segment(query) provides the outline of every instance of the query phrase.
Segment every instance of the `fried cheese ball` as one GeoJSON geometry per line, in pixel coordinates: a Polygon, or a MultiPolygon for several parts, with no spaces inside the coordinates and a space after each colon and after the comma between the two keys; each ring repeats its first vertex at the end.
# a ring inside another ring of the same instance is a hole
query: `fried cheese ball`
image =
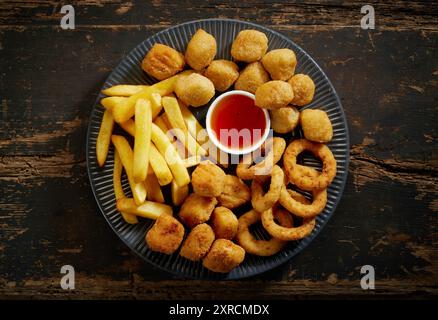
{"type": "Polygon", "coordinates": [[[241,179],[236,176],[232,175],[226,175],[224,183],[224,188],[222,194],[217,197],[220,205],[229,209],[233,209],[238,207],[248,202],[251,198],[251,194],[250,189],[241,179]]]}
{"type": "Polygon", "coordinates": [[[178,77],[175,86],[175,92],[179,99],[183,101],[187,105],[198,107],[207,104],[214,95],[215,93],[215,89],[214,85],[210,79],[197,73],[193,73],[185,76],[178,77]]]}
{"type": "Polygon", "coordinates": [[[146,55],[142,62],[142,68],[146,73],[155,78],[159,80],[163,80],[172,76],[183,70],[185,65],[184,57],[181,53],[174,49],[168,46],[162,44],[156,43],[149,51],[146,55]]]}
{"type": "Polygon", "coordinates": [[[189,42],[186,49],[185,55],[186,63],[190,66],[195,70],[201,70],[207,67],[213,60],[216,54],[217,50],[217,46],[215,38],[213,36],[202,29],[198,29],[189,42]]]}
{"type": "Polygon", "coordinates": [[[269,109],[277,109],[285,107],[291,102],[294,96],[293,94],[292,87],[287,82],[278,80],[274,80],[265,83],[258,87],[255,93],[255,105],[262,108],[269,109]]]}
{"type": "Polygon", "coordinates": [[[214,241],[214,242],[209,252],[203,261],[203,266],[208,269],[214,272],[223,273],[227,273],[236,267],[244,260],[245,256],[245,251],[243,248],[229,240],[225,239],[218,239],[214,241]]]}
{"type": "Polygon", "coordinates": [[[308,75],[300,74],[295,74],[288,82],[292,88],[294,93],[294,97],[291,103],[298,106],[303,106],[311,102],[313,99],[315,91],[315,85],[312,79],[308,75]]]}
{"type": "Polygon", "coordinates": [[[321,110],[313,109],[306,109],[301,112],[300,117],[300,121],[303,132],[306,139],[311,141],[325,143],[329,142],[332,138],[333,134],[333,130],[331,122],[327,115],[325,111],[321,110]]]}
{"type": "Polygon", "coordinates": [[[268,39],[266,35],[262,32],[255,30],[247,29],[249,30],[243,30],[239,32],[232,44],[231,51],[231,55],[235,60],[249,63],[260,60],[266,52],[268,47],[268,39]]]}
{"type": "Polygon", "coordinates": [[[283,134],[293,131],[299,123],[299,116],[300,114],[296,107],[289,106],[282,108],[268,111],[270,114],[271,126],[274,131],[278,133],[283,134]]]}
{"type": "Polygon", "coordinates": [[[213,197],[204,197],[199,195],[195,193],[191,193],[185,200],[183,204],[180,209],[179,216],[182,222],[187,226],[191,228],[197,225],[205,222],[209,220],[211,214],[215,207],[217,203],[217,199],[213,197]]]}
{"type": "Polygon", "coordinates": [[[230,240],[234,238],[237,232],[238,226],[238,220],[236,216],[232,211],[227,208],[223,207],[218,207],[214,209],[211,217],[211,221],[212,227],[217,238],[226,239],[230,240]]]}
{"type": "Polygon", "coordinates": [[[184,235],[184,228],[182,224],[176,219],[172,216],[165,214],[161,214],[156,221],[152,227],[148,232],[146,236],[146,242],[149,248],[154,251],[160,252],[166,254],[171,254],[177,250],[181,243],[183,239],[184,235]]]}
{"type": "Polygon", "coordinates": [[[297,62],[296,56],[294,52],[289,49],[285,48],[283,49],[276,49],[271,51],[264,55],[261,61],[264,67],[268,72],[273,80],[281,80],[286,81],[294,75],[297,62]]]}
{"type": "Polygon", "coordinates": [[[239,76],[238,66],[234,62],[226,60],[214,60],[208,67],[204,74],[208,78],[212,81],[216,90],[220,92],[226,91],[236,81],[239,76]]]}
{"type": "Polygon", "coordinates": [[[192,184],[194,193],[207,197],[217,197],[223,192],[226,175],[224,171],[221,168],[210,161],[207,160],[200,163],[192,173],[192,184]]]}
{"type": "Polygon", "coordinates": [[[194,261],[198,261],[204,258],[210,249],[211,246],[215,239],[215,235],[212,228],[207,224],[203,223],[196,226],[191,230],[184,242],[180,251],[180,255],[190,260],[194,261]]]}
{"type": "Polygon", "coordinates": [[[249,92],[254,94],[257,88],[270,80],[269,75],[260,62],[255,62],[248,64],[245,68],[240,74],[234,85],[236,90],[241,90],[249,92]]]}

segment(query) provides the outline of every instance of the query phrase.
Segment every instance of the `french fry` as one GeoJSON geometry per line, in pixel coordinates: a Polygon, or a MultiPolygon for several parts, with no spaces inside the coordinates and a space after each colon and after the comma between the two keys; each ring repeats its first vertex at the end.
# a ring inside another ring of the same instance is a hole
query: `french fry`
{"type": "Polygon", "coordinates": [[[161,111],[162,109],[162,99],[160,94],[155,92],[153,93],[152,93],[150,97],[151,105],[153,111],[152,116],[153,119],[156,118],[161,111]]]}
{"type": "Polygon", "coordinates": [[[111,136],[113,130],[114,124],[114,120],[111,111],[105,110],[102,120],[97,139],[96,144],[96,155],[98,164],[101,168],[105,163],[108,153],[111,136]]]}
{"type": "Polygon", "coordinates": [[[180,206],[184,201],[188,195],[189,191],[189,186],[187,185],[180,187],[177,185],[175,181],[172,181],[171,186],[171,195],[172,201],[175,206],[180,206]]]}
{"type": "Polygon", "coordinates": [[[161,214],[173,215],[173,211],[171,206],[161,203],[149,201],[145,201],[142,205],[136,205],[134,199],[130,198],[122,198],[117,201],[117,209],[120,211],[127,212],[134,215],[142,217],[156,220],[161,214]]]}
{"type": "Polygon", "coordinates": [[[139,99],[136,104],[135,109],[135,131],[134,150],[133,171],[134,181],[138,183],[145,180],[147,176],[148,167],[149,161],[149,151],[151,139],[151,131],[152,117],[151,104],[149,100],[139,99]]]}
{"type": "Polygon", "coordinates": [[[160,185],[157,178],[153,172],[149,174],[148,173],[146,180],[145,179],[145,184],[147,191],[147,200],[153,201],[155,202],[164,203],[165,201],[160,185]]]}
{"type": "Polygon", "coordinates": [[[164,113],[159,117],[160,119],[158,122],[162,127],[166,129],[166,131],[163,130],[166,134],[176,149],[181,158],[181,159],[185,159],[188,155],[188,151],[185,146],[184,143],[184,135],[178,130],[172,130],[172,127],[169,121],[166,113],[164,113]]]}
{"type": "MultiPolygon", "coordinates": [[[[154,123],[165,133],[167,133],[169,129],[169,127],[165,118],[165,114],[163,114],[154,119],[154,123]]],[[[172,142],[174,141],[171,138],[172,142]]]]}
{"type": "Polygon", "coordinates": [[[201,156],[197,155],[198,156],[193,156],[183,159],[182,158],[183,163],[186,168],[195,166],[199,164],[201,162],[202,158],[201,156]]]}
{"type": "Polygon", "coordinates": [[[136,204],[140,204],[145,201],[147,192],[145,187],[144,182],[136,183],[133,176],[133,152],[127,140],[122,136],[116,135],[112,135],[111,139],[115,147],[118,152],[122,162],[124,168],[128,177],[128,179],[133,195],[136,204]]]}
{"type": "Polygon", "coordinates": [[[137,93],[142,90],[143,90],[150,86],[144,85],[125,85],[121,84],[123,85],[116,85],[106,89],[102,90],[102,93],[108,96],[121,96],[128,97],[137,93]]]}
{"type": "Polygon", "coordinates": [[[135,137],[135,123],[133,119],[130,119],[124,122],[118,124],[129,134],[134,137],[135,137]]]}
{"type": "MultiPolygon", "coordinates": [[[[113,180],[113,184],[115,196],[116,201],[122,198],[125,198],[125,194],[124,194],[121,182],[121,177],[123,168],[120,157],[116,149],[115,151],[114,157],[113,180]]],[[[123,218],[126,222],[130,224],[134,224],[138,223],[138,220],[136,216],[132,214],[124,212],[125,211],[120,211],[121,214],[123,218]]]]}
{"type": "Polygon", "coordinates": [[[159,151],[164,157],[172,173],[176,183],[181,187],[190,183],[190,177],[187,170],[184,166],[182,160],[177,151],[167,136],[156,124],[152,123],[152,133],[151,138],[155,145],[159,151]]]}
{"type": "Polygon", "coordinates": [[[100,102],[102,106],[108,110],[112,111],[115,106],[122,103],[128,99],[125,97],[112,96],[110,97],[106,97],[102,99],[101,100],[100,102]]]}
{"type": "Polygon", "coordinates": [[[149,157],[150,166],[155,174],[157,178],[160,186],[168,185],[173,180],[173,176],[164,158],[153,143],[151,143],[149,151],[150,152],[149,157]]]}

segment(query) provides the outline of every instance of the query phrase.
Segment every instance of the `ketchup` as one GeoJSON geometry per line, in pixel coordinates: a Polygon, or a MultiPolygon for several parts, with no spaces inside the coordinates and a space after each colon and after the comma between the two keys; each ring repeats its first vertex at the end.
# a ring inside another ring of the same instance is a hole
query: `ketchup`
{"type": "Polygon", "coordinates": [[[266,119],[263,110],[254,105],[254,100],[249,97],[239,94],[227,96],[221,100],[213,111],[211,118],[211,127],[217,138],[220,143],[225,146],[232,149],[241,149],[246,148],[256,143],[261,139],[266,129],[266,119]],[[245,138],[245,132],[247,133],[245,138]]]}

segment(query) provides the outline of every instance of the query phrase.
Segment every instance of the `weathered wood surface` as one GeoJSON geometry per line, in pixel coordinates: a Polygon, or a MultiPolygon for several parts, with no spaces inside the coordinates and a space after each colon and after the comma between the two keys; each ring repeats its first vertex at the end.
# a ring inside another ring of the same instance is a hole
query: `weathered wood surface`
{"type": "Polygon", "coordinates": [[[436,297],[438,290],[437,244],[438,180],[437,117],[438,79],[438,50],[437,5],[425,2],[375,4],[377,30],[364,31],[359,28],[360,6],[351,1],[336,2],[308,1],[277,3],[249,1],[236,7],[223,1],[203,2],[154,1],[146,4],[116,1],[81,1],[75,4],[77,29],[63,32],[59,27],[58,1],[1,1],[0,10],[0,298],[139,298],[154,299],[177,298],[232,298],[357,297],[436,297]],[[194,19],[215,17],[244,19],[272,27],[294,40],[313,56],[326,72],[340,95],[348,120],[352,147],[348,183],[343,197],[332,219],[310,246],[288,264],[257,277],[242,281],[213,283],[206,281],[187,282],[150,267],[128,250],[112,231],[98,210],[89,185],[85,161],[86,130],[91,109],[100,87],[109,73],[128,51],[144,39],[167,26],[194,19]],[[71,263],[77,271],[76,291],[66,292],[59,288],[60,266],[71,263]],[[376,268],[376,290],[371,292],[360,289],[360,267],[367,263],[376,268]]]}

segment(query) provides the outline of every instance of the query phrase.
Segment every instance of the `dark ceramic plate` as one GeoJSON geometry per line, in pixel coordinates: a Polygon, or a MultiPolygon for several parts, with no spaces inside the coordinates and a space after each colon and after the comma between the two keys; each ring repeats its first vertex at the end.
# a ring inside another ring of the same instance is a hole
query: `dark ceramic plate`
{"type": "MultiPolygon", "coordinates": [[[[202,267],[202,262],[195,263],[181,257],[176,253],[171,256],[153,252],[147,248],[144,238],[153,221],[143,219],[136,226],[125,223],[115,206],[115,199],[112,182],[114,152],[111,146],[105,166],[99,169],[96,159],[95,146],[104,108],[98,103],[103,96],[99,95],[92,111],[87,136],[87,165],[92,189],[101,212],[116,234],[135,252],[146,261],[159,268],[183,277],[205,279],[238,279],[262,273],[286,262],[306,247],[322,229],[333,213],[342,195],[346,180],[348,168],[349,141],[346,119],[339,99],[330,81],[321,69],[309,55],[292,41],[279,33],[255,24],[233,20],[213,19],[189,22],[166,29],[145,40],[127,55],[108,77],[102,89],[118,84],[151,84],[156,82],[144,73],[140,67],[143,57],[156,42],[163,43],[183,52],[190,38],[199,27],[214,35],[217,41],[218,49],[216,58],[231,59],[230,53],[231,43],[239,31],[245,29],[256,29],[265,33],[269,40],[269,50],[280,48],[291,48],[296,54],[298,63],[296,72],[309,75],[316,84],[316,92],[313,102],[304,108],[320,108],[326,111],[333,125],[334,135],[329,145],[337,161],[337,175],[328,189],[328,200],[325,209],[317,218],[317,222],[312,234],[303,240],[291,242],[279,253],[270,257],[260,257],[247,254],[243,263],[226,275],[215,274],[202,267]]],[[[192,110],[203,125],[208,106],[192,110]]],[[[310,157],[304,156],[301,160],[304,164],[319,168],[319,162],[310,157]]],[[[126,177],[124,175],[122,182],[126,195],[131,195],[126,177]]],[[[266,235],[261,228],[255,229],[256,237],[264,238],[266,235]]],[[[285,138],[289,140],[294,136],[300,136],[301,132],[297,131],[285,138]]]]}

